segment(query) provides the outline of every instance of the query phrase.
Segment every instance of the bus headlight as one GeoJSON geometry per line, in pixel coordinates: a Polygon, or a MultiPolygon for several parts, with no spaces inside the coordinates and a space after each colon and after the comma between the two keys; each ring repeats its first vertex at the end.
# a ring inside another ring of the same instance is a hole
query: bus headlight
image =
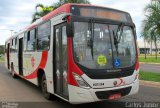
{"type": "Polygon", "coordinates": [[[84,79],[75,73],[73,73],[74,78],[78,84],[80,88],[81,87],[87,89],[92,88],[83,80],[84,79]]]}

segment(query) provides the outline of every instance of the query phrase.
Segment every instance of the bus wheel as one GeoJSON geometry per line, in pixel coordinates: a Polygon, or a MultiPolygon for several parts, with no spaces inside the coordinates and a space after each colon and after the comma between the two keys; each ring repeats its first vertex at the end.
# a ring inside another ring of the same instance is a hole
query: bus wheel
{"type": "Polygon", "coordinates": [[[11,73],[13,78],[17,78],[17,75],[15,74],[13,64],[11,64],[11,73]]]}
{"type": "Polygon", "coordinates": [[[45,74],[43,74],[41,82],[41,86],[42,92],[45,98],[49,100],[51,99],[51,95],[52,94],[48,93],[47,88],[47,83],[45,74]]]}

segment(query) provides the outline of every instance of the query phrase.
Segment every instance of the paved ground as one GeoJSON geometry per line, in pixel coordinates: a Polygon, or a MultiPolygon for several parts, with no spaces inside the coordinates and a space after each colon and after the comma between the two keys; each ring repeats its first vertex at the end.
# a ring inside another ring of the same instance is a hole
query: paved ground
{"type": "MultiPolygon", "coordinates": [[[[127,106],[126,102],[144,102],[148,101],[153,102],[160,102],[160,93],[160,88],[156,88],[144,86],[140,85],[140,90],[138,94],[133,96],[126,97],[118,101],[112,102],[104,101],[106,102],[100,102],[87,104],[77,105],[72,105],[66,102],[65,102],[58,98],[52,99],[54,100],[49,101],[43,98],[43,97],[40,90],[37,87],[30,83],[22,79],[14,79],[12,78],[10,73],[6,70],[2,64],[0,64],[0,108],[5,108],[4,106],[8,103],[3,103],[6,102],[24,102],[22,103],[18,103],[18,107],[19,108],[82,108],[86,107],[91,108],[127,108],[127,106]]],[[[10,103],[10,105],[13,104],[16,106],[17,103],[10,103]]],[[[160,103],[158,104],[159,106],[155,108],[157,108],[160,107],[160,103]]],[[[17,108],[17,107],[16,107],[13,108],[17,108]]]]}
{"type": "Polygon", "coordinates": [[[158,64],[140,64],[140,70],[153,72],[160,73],[160,65],[158,64]]]}

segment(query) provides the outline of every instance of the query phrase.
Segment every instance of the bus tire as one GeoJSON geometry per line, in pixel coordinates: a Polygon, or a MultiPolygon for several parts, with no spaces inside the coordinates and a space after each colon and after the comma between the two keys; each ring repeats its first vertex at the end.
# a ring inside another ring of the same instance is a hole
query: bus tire
{"type": "Polygon", "coordinates": [[[13,62],[11,65],[11,72],[12,76],[14,79],[18,77],[15,73],[14,70],[13,62]]]}
{"type": "Polygon", "coordinates": [[[50,100],[52,95],[53,94],[48,93],[47,88],[47,83],[45,74],[42,75],[41,83],[41,87],[43,95],[47,100],[50,100]]]}

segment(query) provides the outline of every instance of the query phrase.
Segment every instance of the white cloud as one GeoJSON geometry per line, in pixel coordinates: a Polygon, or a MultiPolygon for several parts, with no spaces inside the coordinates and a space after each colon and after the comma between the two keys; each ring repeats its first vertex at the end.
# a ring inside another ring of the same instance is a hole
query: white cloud
{"type": "Polygon", "coordinates": [[[1,36],[0,37],[0,45],[4,45],[5,40],[11,36],[11,32],[7,30],[3,30],[3,31],[2,33],[0,29],[1,36]]]}
{"type": "Polygon", "coordinates": [[[28,12],[32,12],[35,8],[35,6],[34,8],[35,4],[26,3],[22,3],[19,7],[16,8],[16,11],[26,12],[24,13],[28,12]]]}
{"type": "Polygon", "coordinates": [[[7,26],[0,26],[0,29],[7,29],[7,26]]]}
{"type": "Polygon", "coordinates": [[[31,21],[32,15],[35,11],[35,8],[36,4],[40,3],[46,5],[50,5],[55,1],[49,0],[18,0],[13,0],[15,1],[7,0],[1,0],[0,9],[0,45],[4,45],[6,39],[11,36],[11,34],[10,30],[13,29],[15,31],[19,31],[19,30],[24,28],[25,26],[29,25],[31,21]]]}

